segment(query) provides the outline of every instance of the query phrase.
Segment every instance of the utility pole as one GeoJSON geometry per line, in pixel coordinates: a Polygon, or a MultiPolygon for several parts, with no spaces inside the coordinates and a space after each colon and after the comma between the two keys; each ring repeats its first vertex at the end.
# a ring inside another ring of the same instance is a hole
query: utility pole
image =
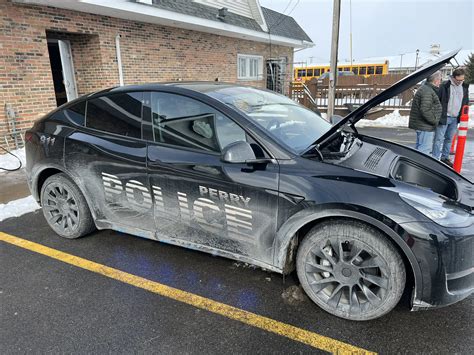
{"type": "Polygon", "coordinates": [[[328,102],[327,115],[329,122],[334,113],[335,99],[335,91],[337,80],[337,72],[338,50],[339,33],[340,11],[340,6],[341,0],[334,0],[333,13],[332,40],[331,49],[331,58],[329,80],[328,102]]]}
{"type": "Polygon", "coordinates": [[[402,67],[402,63],[403,55],[406,53],[401,53],[400,56],[400,71],[402,67]]]}
{"type": "Polygon", "coordinates": [[[352,49],[353,51],[352,44],[353,44],[352,39],[352,0],[350,0],[349,6],[350,6],[350,42],[350,62],[351,70],[352,72],[353,60],[353,54],[352,49]]]}
{"type": "Polygon", "coordinates": [[[418,59],[419,53],[419,49],[417,49],[416,52],[415,68],[414,68],[416,72],[418,65],[418,59]]]}

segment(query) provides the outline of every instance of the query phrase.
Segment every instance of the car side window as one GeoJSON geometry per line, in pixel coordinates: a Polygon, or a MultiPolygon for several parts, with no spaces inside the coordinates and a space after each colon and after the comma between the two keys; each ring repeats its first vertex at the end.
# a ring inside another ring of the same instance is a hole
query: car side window
{"type": "Polygon", "coordinates": [[[51,117],[53,119],[57,119],[63,121],[66,119],[80,126],[84,126],[85,122],[86,104],[85,100],[78,103],[58,111],[54,113],[51,117]]]}
{"type": "Polygon", "coordinates": [[[236,141],[246,141],[246,132],[230,119],[208,105],[194,99],[180,95],[168,93],[156,92],[151,92],[151,108],[153,140],[156,142],[169,144],[177,146],[202,150],[212,152],[221,152],[223,148],[229,144],[236,141]]]}
{"type": "Polygon", "coordinates": [[[142,97],[143,97],[143,92],[133,92],[129,93],[102,96],[87,101],[86,127],[95,129],[124,136],[136,138],[141,138],[142,97]]]}

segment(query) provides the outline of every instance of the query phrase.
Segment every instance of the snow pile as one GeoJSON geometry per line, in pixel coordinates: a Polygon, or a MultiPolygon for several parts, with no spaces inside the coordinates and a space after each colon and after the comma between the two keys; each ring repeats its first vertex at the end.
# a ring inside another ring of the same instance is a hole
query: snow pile
{"type": "Polygon", "coordinates": [[[408,116],[402,116],[398,110],[395,110],[391,113],[381,117],[374,120],[364,119],[360,120],[357,124],[357,127],[408,127],[408,116]]]}
{"type": "Polygon", "coordinates": [[[21,216],[22,215],[36,210],[40,208],[40,207],[33,197],[30,194],[30,196],[20,199],[8,202],[7,204],[0,204],[0,222],[8,218],[21,216]]]}
{"type": "MultiPolygon", "coordinates": [[[[17,158],[11,155],[0,149],[0,168],[9,169],[15,169],[19,167],[19,162],[17,158]],[[1,154],[2,152],[6,154],[1,154]]],[[[12,150],[11,153],[15,155],[20,159],[22,163],[22,167],[24,167],[26,162],[25,152],[25,148],[20,148],[22,149],[12,150]]],[[[0,169],[0,173],[6,171],[0,169]]]]}
{"type": "MultiPolygon", "coordinates": [[[[357,127],[408,127],[408,122],[409,116],[401,116],[399,110],[395,110],[391,113],[374,120],[364,119],[360,120],[357,124],[357,127]]],[[[470,105],[468,128],[474,128],[474,105],[470,105]]]]}

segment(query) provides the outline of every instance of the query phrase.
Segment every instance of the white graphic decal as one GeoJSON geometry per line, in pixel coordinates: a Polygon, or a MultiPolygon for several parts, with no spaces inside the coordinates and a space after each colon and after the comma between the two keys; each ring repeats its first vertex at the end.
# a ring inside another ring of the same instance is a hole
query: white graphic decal
{"type": "Polygon", "coordinates": [[[223,230],[224,226],[220,223],[219,224],[222,214],[220,208],[212,201],[208,199],[202,198],[198,198],[193,205],[194,216],[197,222],[205,229],[213,233],[216,233],[223,230]],[[212,211],[207,211],[206,216],[204,214],[205,209],[208,209],[212,211]]]}
{"type": "Polygon", "coordinates": [[[163,213],[165,212],[163,198],[161,188],[157,186],[152,186],[155,203],[155,209],[157,212],[161,212],[163,213]]]}
{"type": "Polygon", "coordinates": [[[122,194],[123,189],[122,182],[114,175],[109,174],[102,172],[102,177],[104,188],[106,199],[106,200],[110,201],[114,201],[114,200],[117,196],[122,194]]]}
{"type": "Polygon", "coordinates": [[[143,184],[138,181],[134,180],[130,180],[130,181],[126,183],[126,195],[129,202],[135,205],[136,208],[140,210],[146,210],[152,207],[152,203],[151,196],[148,189],[143,184]]]}
{"type": "MultiPolygon", "coordinates": [[[[212,233],[218,234],[225,230],[232,236],[242,235],[248,237],[253,235],[253,215],[252,210],[242,207],[249,207],[251,198],[204,186],[199,186],[200,197],[191,202],[192,208],[187,194],[182,192],[176,192],[176,200],[179,207],[181,222],[189,223],[193,220],[206,230],[212,233]]],[[[158,218],[166,212],[167,204],[170,200],[165,204],[162,188],[152,184],[153,201],[149,187],[136,180],[131,180],[125,183],[125,188],[118,176],[101,172],[106,201],[115,203],[123,194],[131,209],[141,212],[149,210],[154,206],[155,218],[158,218]]],[[[168,207],[177,206],[175,202],[168,207]]]]}
{"type": "Polygon", "coordinates": [[[178,192],[177,194],[178,196],[178,200],[181,214],[181,218],[186,221],[189,221],[190,219],[190,214],[188,201],[187,196],[185,193],[178,192]]]}

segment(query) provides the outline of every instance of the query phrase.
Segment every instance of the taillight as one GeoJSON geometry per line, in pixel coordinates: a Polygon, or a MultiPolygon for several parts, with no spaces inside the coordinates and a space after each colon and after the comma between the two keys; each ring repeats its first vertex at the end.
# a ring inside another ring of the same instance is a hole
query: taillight
{"type": "Polygon", "coordinates": [[[33,133],[29,132],[25,132],[25,137],[24,135],[25,141],[31,141],[33,137],[33,133]]]}

